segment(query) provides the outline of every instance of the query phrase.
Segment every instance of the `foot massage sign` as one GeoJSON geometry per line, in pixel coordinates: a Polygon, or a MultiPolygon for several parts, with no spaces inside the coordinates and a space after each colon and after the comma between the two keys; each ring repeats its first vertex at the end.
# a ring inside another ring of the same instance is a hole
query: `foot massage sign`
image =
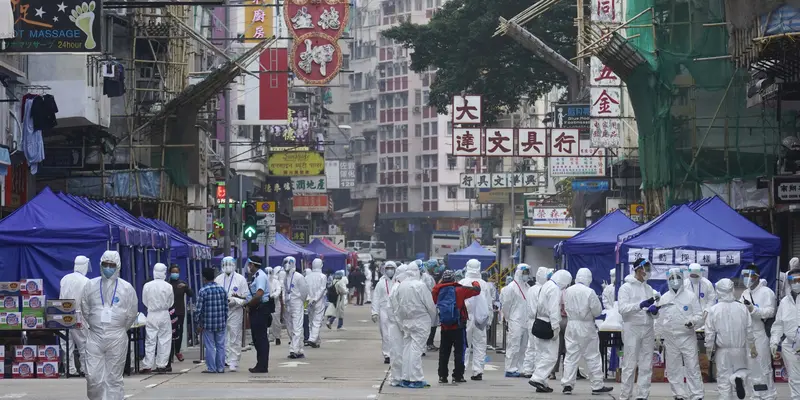
{"type": "Polygon", "coordinates": [[[102,0],[87,1],[83,0],[10,0],[12,8],[14,21],[14,38],[6,40],[6,52],[11,53],[100,53],[102,49],[100,44],[101,30],[102,0]]]}

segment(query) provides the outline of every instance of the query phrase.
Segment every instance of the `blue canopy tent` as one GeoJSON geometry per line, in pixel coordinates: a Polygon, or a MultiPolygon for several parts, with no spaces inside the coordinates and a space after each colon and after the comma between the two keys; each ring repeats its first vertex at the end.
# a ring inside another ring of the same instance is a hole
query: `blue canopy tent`
{"type": "MultiPolygon", "coordinates": [[[[303,260],[309,262],[317,257],[317,253],[308,250],[300,246],[294,242],[290,240],[280,233],[276,233],[275,238],[276,245],[279,244],[285,247],[292,249],[300,253],[303,260]]],[[[302,261],[299,258],[298,261],[302,261]]]]}
{"type": "Polygon", "coordinates": [[[753,246],[737,238],[698,215],[686,204],[670,210],[670,214],[663,218],[659,218],[657,223],[651,224],[646,229],[634,228],[639,231],[633,236],[627,232],[619,236],[626,237],[617,246],[617,256],[619,260],[617,275],[617,285],[629,272],[631,259],[639,255],[650,260],[653,265],[653,277],[649,282],[653,288],[662,292],[666,290],[665,274],[669,267],[684,265],[694,261],[690,259],[683,260],[682,256],[690,257],[713,254],[708,265],[709,269],[709,278],[713,283],[723,278],[734,278],[738,276],[742,267],[753,261],[753,246]],[[728,264],[732,261],[738,258],[738,263],[728,264]]]}
{"type": "Polygon", "coordinates": [[[454,270],[463,269],[466,265],[467,261],[471,259],[475,259],[481,262],[481,271],[488,269],[495,261],[497,257],[495,253],[482,247],[476,240],[471,245],[459,251],[448,254],[446,264],[448,269],[454,270]]]}
{"type": "Polygon", "coordinates": [[[210,265],[211,251],[209,247],[194,240],[163,221],[141,217],[138,219],[143,223],[156,229],[161,230],[170,236],[170,243],[169,264],[177,264],[190,286],[195,292],[199,290],[202,285],[201,272],[204,267],[210,265]]]}
{"type": "Polygon", "coordinates": [[[96,277],[99,273],[99,260],[103,252],[109,248],[115,248],[120,240],[118,227],[111,226],[99,218],[87,215],[61,199],[47,187],[41,193],[0,222],[0,281],[16,281],[27,278],[41,278],[44,282],[44,293],[48,296],[56,298],[60,291],[60,279],[74,270],[74,260],[77,255],[84,255],[91,259],[94,266],[87,276],[96,277]]]}
{"type": "Polygon", "coordinates": [[[602,282],[610,282],[610,269],[616,266],[615,248],[618,234],[637,228],[638,224],[634,222],[623,213],[619,210],[606,215],[574,236],[559,243],[554,250],[557,257],[566,256],[566,268],[574,277],[579,269],[584,267],[591,270],[593,280],[591,286],[598,294],[602,294],[602,282]]]}
{"type": "Polygon", "coordinates": [[[695,203],[692,207],[695,212],[710,222],[736,237],[753,245],[754,257],[754,262],[759,268],[761,277],[767,280],[770,287],[774,289],[777,281],[778,267],[778,260],[781,250],[781,240],[760,227],[737,212],[721,199],[715,196],[695,203]]]}
{"type": "Polygon", "coordinates": [[[345,270],[347,263],[347,254],[328,247],[319,239],[315,239],[304,248],[318,255],[323,261],[323,272],[329,274],[339,270],[345,270]]]}

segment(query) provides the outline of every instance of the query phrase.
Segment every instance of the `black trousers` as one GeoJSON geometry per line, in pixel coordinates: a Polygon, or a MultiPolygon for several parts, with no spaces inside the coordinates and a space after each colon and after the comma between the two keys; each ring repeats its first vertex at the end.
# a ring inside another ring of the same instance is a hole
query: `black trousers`
{"type": "Polygon", "coordinates": [[[439,359],[438,374],[440,378],[447,378],[449,370],[448,367],[451,351],[454,353],[454,357],[455,363],[452,375],[454,379],[463,378],[465,370],[464,358],[466,347],[466,332],[465,328],[461,328],[454,330],[441,330],[441,343],[439,353],[439,359]]]}
{"type": "Polygon", "coordinates": [[[355,288],[356,300],[356,304],[359,305],[363,305],[364,301],[364,294],[365,288],[364,286],[360,286],[355,288]]]}
{"type": "Polygon", "coordinates": [[[172,323],[172,345],[170,351],[170,355],[168,361],[167,367],[171,367],[172,361],[174,360],[175,354],[180,353],[182,341],[184,322],[186,318],[185,316],[177,315],[171,319],[172,323]]]}
{"type": "MultiPolygon", "coordinates": [[[[430,333],[426,344],[429,346],[433,346],[437,327],[436,326],[432,326],[434,327],[431,327],[430,333]]],[[[441,344],[441,346],[444,346],[444,344],[441,344]]]]}
{"type": "Polygon", "coordinates": [[[256,351],[257,361],[255,369],[268,371],[270,346],[268,336],[268,329],[272,323],[272,315],[268,311],[267,305],[262,303],[258,306],[249,308],[249,315],[250,327],[253,343],[256,351]]]}

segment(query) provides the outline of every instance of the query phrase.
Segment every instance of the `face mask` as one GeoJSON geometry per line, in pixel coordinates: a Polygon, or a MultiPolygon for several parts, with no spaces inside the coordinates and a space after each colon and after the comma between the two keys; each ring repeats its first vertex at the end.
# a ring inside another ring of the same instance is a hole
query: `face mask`
{"type": "Polygon", "coordinates": [[[116,272],[116,268],[110,267],[103,267],[102,269],[102,273],[104,277],[108,279],[112,277],[115,273],[116,272]]]}
{"type": "Polygon", "coordinates": [[[645,270],[643,279],[645,280],[649,280],[651,277],[651,271],[649,271],[645,270]]]}
{"type": "Polygon", "coordinates": [[[389,279],[393,278],[395,272],[396,271],[392,269],[389,269],[385,270],[385,274],[389,279]]]}
{"type": "Polygon", "coordinates": [[[230,275],[233,271],[234,268],[231,266],[227,266],[223,267],[223,272],[226,274],[230,275]]]}
{"type": "Polygon", "coordinates": [[[691,275],[689,279],[694,284],[698,284],[700,281],[700,277],[698,274],[697,276],[691,275]]]}
{"type": "Polygon", "coordinates": [[[800,293],[800,283],[793,283],[795,284],[791,284],[791,288],[792,292],[796,293],[800,293]]]}
{"type": "Polygon", "coordinates": [[[171,273],[170,276],[171,280],[178,280],[179,278],[179,273],[171,273]]]}
{"type": "Polygon", "coordinates": [[[669,285],[671,289],[676,290],[676,291],[681,288],[682,284],[682,281],[679,279],[670,279],[669,281],[669,285]]]}

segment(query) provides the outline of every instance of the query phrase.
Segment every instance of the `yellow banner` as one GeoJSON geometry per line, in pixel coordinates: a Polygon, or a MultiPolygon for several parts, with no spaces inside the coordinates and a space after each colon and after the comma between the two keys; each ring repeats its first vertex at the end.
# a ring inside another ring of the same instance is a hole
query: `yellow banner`
{"type": "Polygon", "coordinates": [[[273,4],[273,0],[246,0],[245,15],[245,43],[257,43],[274,35],[274,7],[269,5],[273,4]]]}
{"type": "Polygon", "coordinates": [[[271,175],[276,176],[299,176],[324,175],[324,169],[325,165],[323,156],[317,152],[307,151],[309,152],[290,152],[274,153],[269,156],[268,167],[271,175]]]}

